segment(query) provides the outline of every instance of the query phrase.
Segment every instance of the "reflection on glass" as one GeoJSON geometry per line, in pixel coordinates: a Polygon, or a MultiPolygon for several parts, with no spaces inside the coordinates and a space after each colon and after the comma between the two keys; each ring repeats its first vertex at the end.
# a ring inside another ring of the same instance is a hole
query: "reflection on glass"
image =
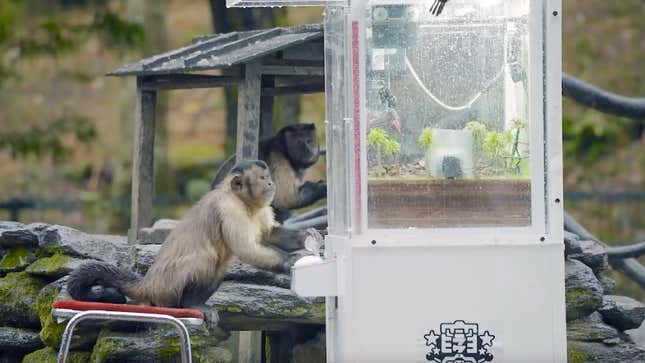
{"type": "Polygon", "coordinates": [[[370,228],[525,226],[530,224],[530,189],[528,83],[528,0],[453,0],[439,17],[430,16],[428,9],[432,2],[425,1],[407,4],[389,4],[385,1],[371,1],[368,8],[367,51],[368,224],[370,228]]]}

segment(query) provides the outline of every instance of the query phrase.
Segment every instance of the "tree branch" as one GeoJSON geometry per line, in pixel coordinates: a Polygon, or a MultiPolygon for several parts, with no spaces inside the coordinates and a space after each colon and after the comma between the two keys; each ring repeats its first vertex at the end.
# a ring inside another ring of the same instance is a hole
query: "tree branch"
{"type": "MultiPolygon", "coordinates": [[[[624,273],[628,277],[639,284],[641,287],[645,288],[645,267],[637,260],[633,258],[626,258],[622,259],[616,258],[610,258],[609,262],[612,267],[624,273]]],[[[607,244],[601,241],[592,234],[577,222],[572,216],[565,212],[564,215],[564,229],[577,235],[584,239],[592,240],[600,244],[606,248],[608,248],[607,244]]]]}

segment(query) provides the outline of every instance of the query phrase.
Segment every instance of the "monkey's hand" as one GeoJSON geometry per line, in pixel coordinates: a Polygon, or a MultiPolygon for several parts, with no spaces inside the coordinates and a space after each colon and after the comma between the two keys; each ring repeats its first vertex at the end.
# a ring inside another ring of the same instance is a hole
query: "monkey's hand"
{"type": "Polygon", "coordinates": [[[307,206],[327,197],[327,186],[325,182],[321,180],[322,181],[314,182],[307,181],[299,188],[298,192],[299,208],[307,206]]]}
{"type": "Polygon", "coordinates": [[[306,256],[311,256],[315,254],[303,249],[289,254],[286,257],[283,261],[281,268],[281,272],[287,273],[288,275],[291,271],[291,267],[295,264],[295,262],[302,258],[306,256]]]}
{"type": "Polygon", "coordinates": [[[305,242],[310,234],[301,230],[291,229],[280,226],[277,226],[272,229],[270,237],[265,243],[275,246],[287,252],[296,251],[305,248],[305,242]]]}

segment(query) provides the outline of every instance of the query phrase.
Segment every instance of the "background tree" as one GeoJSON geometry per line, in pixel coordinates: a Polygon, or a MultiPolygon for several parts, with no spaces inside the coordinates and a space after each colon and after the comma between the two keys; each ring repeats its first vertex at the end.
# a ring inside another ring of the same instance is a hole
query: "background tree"
{"type": "MultiPolygon", "coordinates": [[[[209,0],[214,32],[219,34],[228,32],[268,28],[279,26],[286,26],[287,8],[226,8],[226,0],[209,0]]],[[[284,125],[297,122],[300,114],[300,99],[298,95],[275,98],[276,102],[274,122],[278,128],[284,125]]],[[[231,87],[226,87],[225,92],[227,135],[226,154],[234,153],[235,144],[237,109],[237,90],[231,87]]]]}

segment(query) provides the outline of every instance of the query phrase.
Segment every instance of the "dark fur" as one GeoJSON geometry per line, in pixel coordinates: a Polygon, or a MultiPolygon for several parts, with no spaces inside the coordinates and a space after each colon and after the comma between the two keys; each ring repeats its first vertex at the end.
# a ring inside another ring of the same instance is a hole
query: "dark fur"
{"type": "MultiPolygon", "coordinates": [[[[304,172],[318,161],[320,152],[316,137],[316,129],[314,124],[296,124],[284,127],[273,137],[260,143],[258,152],[259,158],[267,163],[272,173],[272,177],[278,185],[278,190],[276,198],[272,204],[277,221],[282,222],[291,215],[290,210],[308,206],[326,197],[326,185],[323,181],[315,182],[304,181],[304,172]],[[281,164],[288,162],[289,175],[284,173],[285,169],[281,164]],[[279,170],[282,175],[275,175],[279,170]]],[[[213,189],[222,181],[235,162],[235,154],[222,164],[216,174],[211,185],[213,189]]]]}
{"type": "Polygon", "coordinates": [[[67,290],[74,299],[84,301],[99,301],[111,303],[125,303],[126,301],[123,291],[117,287],[127,283],[133,283],[138,281],[142,278],[134,273],[103,262],[89,262],[81,265],[70,273],[67,286],[67,290]]]}

